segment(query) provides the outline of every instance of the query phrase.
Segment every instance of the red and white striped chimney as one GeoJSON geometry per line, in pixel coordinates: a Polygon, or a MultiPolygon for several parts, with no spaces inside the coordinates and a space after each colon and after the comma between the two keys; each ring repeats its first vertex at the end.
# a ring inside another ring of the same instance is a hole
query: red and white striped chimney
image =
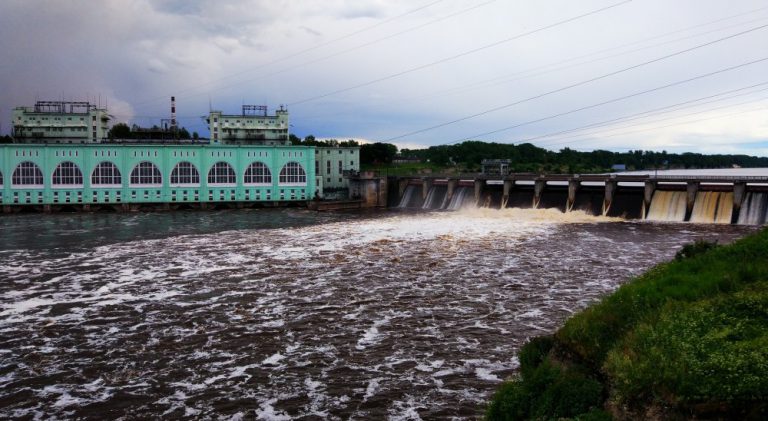
{"type": "Polygon", "coordinates": [[[171,126],[172,130],[176,130],[176,113],[175,96],[171,96],[171,126]]]}

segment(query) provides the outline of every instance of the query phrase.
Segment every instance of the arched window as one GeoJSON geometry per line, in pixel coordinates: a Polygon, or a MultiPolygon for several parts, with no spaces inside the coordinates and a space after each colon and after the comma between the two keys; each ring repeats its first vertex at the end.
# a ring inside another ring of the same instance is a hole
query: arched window
{"type": "Polygon", "coordinates": [[[170,184],[173,186],[184,185],[200,185],[200,175],[196,167],[188,161],[184,161],[178,163],[171,172],[170,184]]]}
{"type": "Polygon", "coordinates": [[[306,174],[303,168],[299,163],[295,162],[288,162],[281,170],[279,176],[279,184],[284,185],[284,184],[293,185],[302,185],[306,184],[306,174]]]}
{"type": "Polygon", "coordinates": [[[244,176],[244,185],[270,185],[272,181],[271,173],[269,169],[264,163],[260,162],[252,162],[246,170],[244,176]]]}
{"type": "Polygon", "coordinates": [[[26,161],[19,164],[15,169],[12,175],[12,181],[11,179],[12,186],[21,186],[37,188],[43,188],[43,174],[39,167],[33,162],[26,161]]]}
{"type": "Polygon", "coordinates": [[[144,161],[136,165],[133,169],[130,175],[130,185],[134,185],[138,186],[142,185],[147,186],[162,186],[162,176],[158,168],[152,162],[144,161]]]}
{"type": "Polygon", "coordinates": [[[52,186],[69,186],[82,187],[83,183],[83,174],[77,165],[70,161],[66,161],[59,164],[55,169],[52,175],[52,186]]]}
{"type": "Polygon", "coordinates": [[[121,174],[116,165],[111,162],[106,161],[98,164],[94,169],[91,176],[91,185],[98,187],[118,187],[122,185],[122,179],[121,174]]]}
{"type": "Polygon", "coordinates": [[[225,162],[216,162],[211,168],[209,172],[207,181],[209,185],[236,185],[236,175],[232,166],[225,162]]]}

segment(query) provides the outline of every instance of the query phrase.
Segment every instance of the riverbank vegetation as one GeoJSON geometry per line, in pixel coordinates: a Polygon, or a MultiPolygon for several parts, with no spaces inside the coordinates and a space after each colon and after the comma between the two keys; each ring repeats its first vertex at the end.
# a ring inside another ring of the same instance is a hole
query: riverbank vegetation
{"type": "Polygon", "coordinates": [[[320,146],[360,146],[361,168],[366,171],[376,171],[382,174],[397,175],[412,175],[432,172],[446,174],[481,171],[482,159],[510,159],[510,172],[561,173],[587,173],[606,172],[618,168],[630,170],[720,168],[743,167],[747,168],[768,167],[768,157],[761,157],[742,155],[706,155],[695,153],[674,153],[638,150],[631,150],[627,152],[615,152],[604,150],[596,150],[587,152],[566,148],[554,151],[538,147],[530,143],[510,144],[476,141],[467,141],[455,144],[432,146],[422,149],[398,149],[396,145],[388,143],[359,143],[353,140],[339,141],[335,139],[317,140],[312,134],[302,139],[292,134],[289,137],[292,145],[320,146]]]}
{"type": "Polygon", "coordinates": [[[756,234],[726,246],[698,243],[684,247],[673,261],[659,265],[620,288],[616,292],[571,318],[553,335],[531,339],[520,351],[520,375],[500,387],[487,408],[486,419],[493,420],[574,418],[579,420],[723,418],[767,419],[768,412],[768,228],[756,234]]]}

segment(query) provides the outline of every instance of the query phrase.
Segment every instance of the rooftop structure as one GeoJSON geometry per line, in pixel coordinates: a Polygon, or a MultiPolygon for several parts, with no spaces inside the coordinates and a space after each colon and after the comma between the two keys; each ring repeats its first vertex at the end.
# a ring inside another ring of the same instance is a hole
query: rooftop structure
{"type": "Polygon", "coordinates": [[[509,173],[509,167],[512,160],[506,159],[483,159],[481,163],[482,167],[482,174],[489,175],[505,175],[509,173]]]}
{"type": "Polygon", "coordinates": [[[256,145],[277,146],[289,145],[288,133],[289,123],[288,111],[282,106],[275,111],[275,115],[268,115],[267,107],[262,105],[243,105],[241,115],[224,114],[220,111],[210,111],[207,121],[210,131],[210,144],[256,145]]]}
{"type": "Polygon", "coordinates": [[[106,108],[99,108],[95,105],[88,102],[47,101],[37,101],[33,107],[16,107],[13,111],[12,124],[15,143],[99,143],[106,139],[109,128],[108,124],[110,117],[107,112],[106,108]]]}

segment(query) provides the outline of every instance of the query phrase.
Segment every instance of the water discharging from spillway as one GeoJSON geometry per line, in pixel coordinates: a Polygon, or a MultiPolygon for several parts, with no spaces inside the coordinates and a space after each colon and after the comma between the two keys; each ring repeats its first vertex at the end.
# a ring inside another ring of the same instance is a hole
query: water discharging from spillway
{"type": "Polygon", "coordinates": [[[458,210],[466,208],[470,208],[475,207],[474,189],[471,187],[460,186],[455,189],[452,197],[450,201],[447,206],[447,210],[458,210]]]}
{"type": "Polygon", "coordinates": [[[680,222],[684,221],[686,212],[686,192],[682,191],[669,191],[655,190],[646,218],[650,220],[659,221],[680,222]]]}
{"type": "Polygon", "coordinates": [[[700,191],[696,195],[690,221],[696,223],[718,223],[727,224],[731,223],[733,204],[733,192],[700,191]]]}
{"type": "Polygon", "coordinates": [[[760,192],[748,192],[742,205],[738,220],[738,224],[745,225],[761,225],[765,223],[768,218],[768,193],[760,192]]]}
{"type": "Polygon", "coordinates": [[[422,207],[424,209],[444,209],[447,203],[447,185],[437,185],[431,187],[429,191],[422,207]]]}
{"type": "Polygon", "coordinates": [[[398,208],[421,208],[424,202],[422,196],[422,187],[415,185],[408,185],[405,190],[398,206],[398,208]]]}
{"type": "Polygon", "coordinates": [[[398,208],[420,209],[431,210],[458,210],[475,207],[474,191],[473,187],[457,186],[449,200],[448,195],[448,189],[447,185],[433,185],[429,190],[426,197],[422,201],[422,186],[416,185],[407,186],[399,203],[398,208]]]}
{"type": "Polygon", "coordinates": [[[0,418],[58,419],[145,418],[242,419],[479,419],[486,402],[501,381],[517,371],[517,350],[530,337],[553,332],[568,317],[655,263],[671,258],[681,245],[702,238],[723,243],[757,229],[749,226],[633,223],[553,210],[475,208],[456,212],[334,214],[294,210],[254,210],[142,214],[13,215],[4,217],[0,251],[0,334],[3,368],[0,378],[0,418]]]}

